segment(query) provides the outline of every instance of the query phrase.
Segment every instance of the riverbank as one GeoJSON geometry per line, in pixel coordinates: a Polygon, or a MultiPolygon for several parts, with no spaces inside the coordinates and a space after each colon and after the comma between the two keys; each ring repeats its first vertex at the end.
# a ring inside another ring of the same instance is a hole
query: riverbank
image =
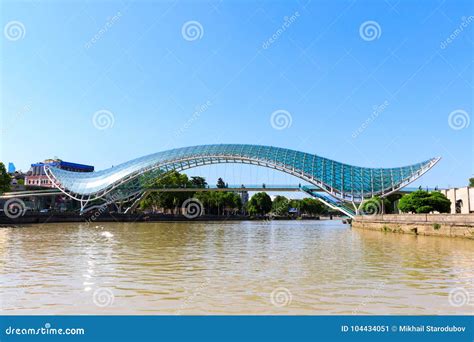
{"type": "Polygon", "coordinates": [[[236,215],[228,216],[204,215],[194,218],[188,218],[182,215],[162,214],[134,214],[112,213],[104,213],[98,216],[90,215],[79,215],[75,213],[33,213],[27,212],[22,216],[15,218],[10,218],[6,216],[0,216],[0,227],[6,227],[14,225],[31,224],[57,223],[78,222],[92,223],[97,222],[166,222],[213,221],[253,221],[284,220],[322,220],[341,219],[338,217],[302,217],[298,218],[292,217],[280,217],[252,216],[236,215]]]}
{"type": "Polygon", "coordinates": [[[359,229],[364,229],[404,234],[420,235],[437,236],[465,238],[474,240],[474,214],[406,214],[402,215],[375,215],[359,216],[355,217],[352,223],[352,228],[359,229]]]}

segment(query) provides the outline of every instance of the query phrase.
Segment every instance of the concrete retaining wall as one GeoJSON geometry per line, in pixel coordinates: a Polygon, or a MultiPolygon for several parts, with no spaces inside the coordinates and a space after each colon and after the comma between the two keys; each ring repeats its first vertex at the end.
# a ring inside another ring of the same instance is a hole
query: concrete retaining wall
{"type": "Polygon", "coordinates": [[[452,237],[460,237],[474,240],[474,214],[406,214],[404,215],[377,215],[357,216],[352,223],[352,228],[375,230],[387,232],[421,235],[426,235],[452,237]]]}

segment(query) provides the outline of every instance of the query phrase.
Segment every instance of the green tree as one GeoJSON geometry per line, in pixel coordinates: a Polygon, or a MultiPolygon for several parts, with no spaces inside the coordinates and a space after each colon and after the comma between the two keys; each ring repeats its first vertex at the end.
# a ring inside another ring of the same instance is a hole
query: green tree
{"type": "Polygon", "coordinates": [[[218,207],[216,199],[214,198],[216,193],[211,191],[207,192],[208,191],[204,191],[202,192],[198,192],[193,196],[197,199],[202,203],[204,207],[207,214],[217,214],[217,210],[214,209],[218,207]]]}
{"type": "Polygon", "coordinates": [[[422,190],[418,190],[410,194],[403,195],[399,202],[399,210],[402,212],[415,213],[418,208],[423,206],[423,205],[422,201],[428,196],[427,192],[422,190]]]}
{"type": "Polygon", "coordinates": [[[232,212],[234,213],[242,208],[242,204],[240,196],[237,193],[230,192],[206,191],[204,192],[197,192],[194,197],[200,201],[203,205],[205,209],[208,214],[219,215],[232,212]]]}
{"type": "Polygon", "coordinates": [[[473,177],[469,179],[469,187],[474,187],[474,177],[473,177]]]}
{"type": "Polygon", "coordinates": [[[0,193],[2,193],[10,191],[11,180],[11,176],[8,173],[3,162],[0,162],[0,193]]]}
{"type": "Polygon", "coordinates": [[[279,195],[277,196],[276,196],[272,203],[272,207],[271,212],[276,215],[281,216],[287,215],[288,214],[289,206],[289,201],[285,196],[281,196],[279,195]]]}
{"type": "Polygon", "coordinates": [[[427,204],[426,205],[431,207],[433,210],[431,211],[436,211],[442,213],[449,213],[451,208],[451,202],[445,195],[440,192],[436,191],[430,193],[430,195],[427,200],[427,204]]]}
{"type": "Polygon", "coordinates": [[[207,185],[207,183],[204,177],[196,176],[192,176],[191,178],[191,182],[192,186],[199,188],[205,188],[207,185]]]}
{"type": "Polygon", "coordinates": [[[270,197],[267,193],[263,192],[259,192],[252,196],[248,203],[248,210],[249,214],[253,215],[258,214],[263,215],[269,213],[272,208],[272,201],[270,197]]]}
{"type": "Polygon", "coordinates": [[[315,199],[311,198],[303,198],[300,202],[300,212],[307,215],[312,215],[314,216],[323,214],[327,211],[325,205],[323,204],[319,201],[315,199]]]}
{"type": "Polygon", "coordinates": [[[226,188],[226,185],[222,178],[219,177],[216,185],[218,189],[219,188],[226,188]]]}
{"type": "Polygon", "coordinates": [[[294,208],[300,210],[301,208],[301,200],[297,199],[291,199],[289,202],[289,206],[290,208],[294,208]]]}
{"type": "MultiPolygon", "coordinates": [[[[180,206],[188,198],[193,196],[193,193],[187,192],[151,192],[145,199],[141,201],[140,206],[143,209],[153,208],[155,210],[158,208],[162,208],[172,210],[180,206]]],[[[155,180],[151,182],[150,187],[153,188],[183,188],[192,186],[191,182],[186,174],[181,174],[174,170],[158,176],[155,180]]]]}
{"type": "Polygon", "coordinates": [[[404,212],[415,213],[427,213],[436,211],[442,213],[449,213],[450,211],[451,201],[447,198],[442,193],[435,191],[431,193],[423,190],[419,190],[409,194],[407,194],[402,197],[399,202],[399,207],[400,211],[404,212]]]}
{"type": "Polygon", "coordinates": [[[393,214],[395,210],[395,204],[402,196],[401,194],[395,193],[396,194],[392,194],[384,198],[384,205],[385,213],[388,214],[393,214]]]}
{"type": "Polygon", "coordinates": [[[222,212],[225,213],[229,214],[230,212],[234,212],[234,213],[238,210],[242,208],[242,202],[240,197],[238,194],[231,192],[218,192],[221,203],[222,208],[222,212]]]}

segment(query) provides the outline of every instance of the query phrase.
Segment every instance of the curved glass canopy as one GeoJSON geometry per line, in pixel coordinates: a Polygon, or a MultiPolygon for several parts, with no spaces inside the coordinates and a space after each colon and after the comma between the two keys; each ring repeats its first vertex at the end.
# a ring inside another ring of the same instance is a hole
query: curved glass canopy
{"type": "Polygon", "coordinates": [[[359,202],[364,199],[376,195],[386,195],[398,190],[415,180],[436,164],[440,158],[435,158],[408,166],[392,168],[368,168],[354,166],[338,162],[313,154],[282,148],[259,145],[235,144],[213,144],[179,148],[156,153],[135,159],[102,171],[86,173],[72,172],[49,166],[45,166],[46,173],[55,186],[70,196],[79,200],[99,198],[127,183],[136,182],[139,177],[149,174],[157,174],[172,170],[183,170],[203,165],[223,163],[244,163],[257,165],[275,169],[288,173],[319,187],[328,193],[343,200],[359,202]]]}

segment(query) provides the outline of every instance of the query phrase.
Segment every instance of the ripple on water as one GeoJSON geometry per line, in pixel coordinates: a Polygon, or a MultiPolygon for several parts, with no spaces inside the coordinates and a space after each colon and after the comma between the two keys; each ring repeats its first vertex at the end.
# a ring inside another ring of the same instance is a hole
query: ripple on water
{"type": "Polygon", "coordinates": [[[353,230],[337,221],[275,221],[269,223],[253,222],[173,223],[105,223],[94,228],[79,224],[50,224],[0,230],[0,251],[4,261],[1,265],[3,309],[10,313],[59,314],[302,314],[472,314],[472,306],[453,307],[449,304],[448,295],[453,288],[461,287],[473,290],[473,266],[474,250],[472,241],[431,237],[422,237],[353,230]],[[107,288],[114,297],[112,305],[98,308],[91,297],[97,288],[107,288]],[[283,306],[273,305],[271,292],[283,288],[292,300],[283,306]]]}

